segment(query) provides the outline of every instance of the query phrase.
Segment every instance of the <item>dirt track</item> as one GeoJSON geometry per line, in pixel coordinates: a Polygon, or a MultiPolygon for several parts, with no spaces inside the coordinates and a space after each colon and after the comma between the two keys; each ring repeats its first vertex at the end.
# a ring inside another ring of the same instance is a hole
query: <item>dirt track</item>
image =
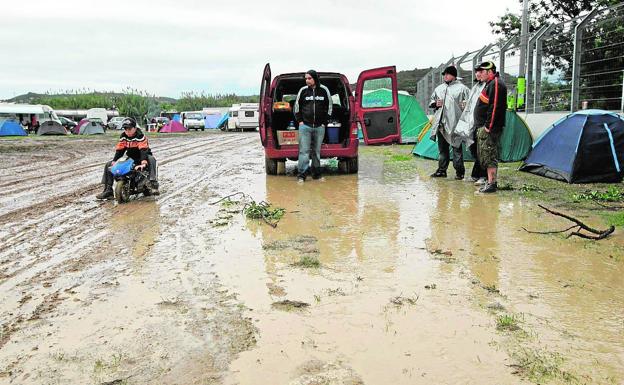
{"type": "MultiPolygon", "coordinates": [[[[544,218],[525,201],[508,196],[476,197],[469,182],[432,181],[425,177],[434,165],[425,161],[406,171],[374,149],[362,149],[360,175],[328,175],[324,182],[310,181],[299,187],[293,177],[265,177],[258,135],[212,133],[150,137],[159,165],[161,195],[120,205],[95,200],[103,165],[111,156],[114,138],[0,141],[0,189],[0,302],[2,329],[0,336],[0,384],[515,384],[532,382],[618,384],[624,381],[624,262],[583,241],[536,237],[519,231],[520,225],[558,227],[556,219],[544,218]],[[209,204],[237,190],[287,209],[277,229],[242,218],[239,207],[209,204]],[[502,315],[513,315],[521,332],[496,329],[502,315]],[[525,362],[542,362],[551,369],[548,377],[536,378],[525,362]],[[296,266],[303,256],[319,261],[319,267],[296,266]],[[305,302],[303,309],[278,304],[284,300],[305,302]]],[[[624,243],[619,234],[608,245],[618,251],[624,243]]]]}

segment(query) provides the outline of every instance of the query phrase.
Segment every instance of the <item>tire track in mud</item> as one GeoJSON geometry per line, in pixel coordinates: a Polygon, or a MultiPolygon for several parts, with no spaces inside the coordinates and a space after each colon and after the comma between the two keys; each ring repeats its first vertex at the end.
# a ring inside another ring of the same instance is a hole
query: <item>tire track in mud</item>
{"type": "MultiPolygon", "coordinates": [[[[102,160],[84,166],[56,172],[50,174],[33,176],[19,179],[20,180],[6,182],[0,184],[0,188],[19,185],[34,180],[40,180],[48,178],[52,178],[55,179],[62,175],[71,174],[80,172],[91,169],[101,168],[103,164],[102,160]]],[[[190,143],[184,143],[169,146],[164,148],[154,146],[152,150],[159,151],[168,151],[188,145],[190,143]]],[[[206,138],[200,143],[192,142],[193,147],[189,148],[196,148],[204,145],[213,143],[219,139],[217,138],[206,138]]],[[[12,190],[4,190],[4,194],[18,193],[33,187],[29,186],[27,187],[23,187],[12,190]]],[[[73,159],[77,158],[75,155],[73,159]]]]}
{"type": "MultiPolygon", "coordinates": [[[[106,226],[100,226],[95,232],[91,232],[85,237],[74,240],[72,247],[68,248],[63,247],[61,252],[47,258],[34,261],[13,274],[9,278],[13,278],[21,272],[28,270],[26,276],[21,275],[19,281],[8,287],[9,281],[0,282],[0,286],[4,292],[21,292],[30,294],[18,300],[15,308],[7,309],[11,305],[8,296],[3,300],[2,307],[4,314],[10,314],[13,319],[3,320],[3,335],[0,341],[0,349],[11,339],[11,335],[22,330],[23,320],[44,318],[46,314],[54,311],[66,296],[61,300],[45,303],[49,295],[44,293],[55,289],[57,293],[64,288],[58,286],[48,290],[44,288],[51,287],[50,279],[57,280],[63,277],[63,272],[84,271],[91,265],[95,263],[104,263],[105,259],[96,252],[90,252],[98,249],[98,242],[105,242],[106,237],[110,232],[106,226]],[[35,301],[44,301],[37,304],[30,303],[29,309],[20,310],[24,302],[35,301]],[[37,296],[37,300],[33,300],[35,288],[45,292],[37,296]],[[72,267],[73,263],[79,264],[79,270],[72,267]],[[43,283],[43,290],[40,285],[32,286],[38,283],[43,283]],[[24,287],[20,290],[13,290],[20,286],[24,287]],[[38,265],[36,269],[32,269],[34,265],[38,265]]],[[[205,171],[200,178],[184,185],[165,197],[165,201],[191,188],[201,182],[213,177],[226,173],[230,167],[237,164],[236,158],[227,157],[225,161],[213,164],[213,168],[205,171]]],[[[102,216],[97,213],[93,212],[89,219],[102,219],[102,216]]],[[[64,289],[65,292],[83,284],[74,282],[70,289],[64,289]]],[[[111,258],[111,248],[106,248],[106,257],[111,258]]],[[[230,148],[221,148],[215,153],[220,153],[230,148]]],[[[173,162],[179,159],[168,159],[168,162],[173,162]]],[[[50,245],[41,245],[42,248],[47,246],[48,251],[50,245]]],[[[90,223],[83,217],[82,222],[90,223]]],[[[83,272],[82,281],[86,279],[83,272]]],[[[54,250],[50,250],[50,254],[54,254],[54,250]]],[[[121,209],[119,206],[114,209],[121,209]]]]}
{"type": "MultiPolygon", "coordinates": [[[[68,193],[53,196],[41,202],[30,205],[0,214],[0,225],[8,220],[22,214],[29,215],[33,210],[38,211],[51,204],[59,205],[66,198],[79,198],[87,194],[92,192],[102,184],[94,183],[83,187],[82,189],[76,189],[68,193]]],[[[163,160],[158,162],[159,167],[165,165],[170,162],[205,151],[205,146],[215,144],[215,141],[209,141],[199,145],[188,148],[176,154],[176,156],[168,159],[163,160]],[[199,151],[193,151],[199,149],[199,151]]],[[[35,188],[50,189],[48,185],[30,186],[22,188],[20,191],[30,191],[36,193],[35,188]]],[[[240,137],[234,137],[233,139],[216,143],[218,146],[226,145],[240,140],[240,137]]],[[[97,166],[102,167],[103,163],[101,161],[97,166]]],[[[13,198],[8,195],[7,200],[13,198]]]]}
{"type": "MultiPolygon", "coordinates": [[[[60,212],[53,217],[59,217],[59,221],[51,221],[49,216],[45,215],[37,220],[27,223],[23,229],[17,229],[15,238],[1,239],[0,252],[0,266],[16,262],[15,258],[8,258],[3,252],[18,246],[26,239],[35,239],[41,233],[51,236],[50,232],[61,222],[70,222],[68,227],[82,229],[91,221],[83,219],[92,219],[97,217],[101,214],[98,209],[106,205],[106,202],[96,201],[94,206],[90,207],[89,215],[85,217],[84,212],[76,203],[59,206],[60,212]],[[38,227],[43,222],[49,223],[43,229],[38,227]],[[31,232],[25,233],[26,228],[31,232]]],[[[44,260],[37,258],[28,262],[12,272],[7,273],[7,268],[0,270],[0,287],[4,286],[8,280],[40,263],[50,259],[50,256],[44,260]]],[[[29,208],[27,212],[18,212],[23,215],[36,214],[51,205],[55,205],[58,200],[68,198],[66,196],[57,197],[29,208]]],[[[204,151],[203,150],[186,152],[176,157],[163,160],[159,165],[165,165],[188,157],[204,151]]],[[[211,150],[221,153],[230,149],[227,145],[241,141],[239,137],[225,142],[221,142],[218,148],[212,146],[211,150]]],[[[96,184],[87,187],[80,191],[73,193],[72,197],[80,199],[101,185],[96,184]]],[[[202,177],[187,184],[182,188],[187,189],[198,183],[216,175],[212,173],[204,173],[202,177]]],[[[226,172],[223,168],[235,164],[235,158],[227,162],[219,164],[215,172],[219,171],[226,172]]],[[[28,250],[27,255],[36,255],[37,244],[34,249],[28,250]]],[[[242,145],[251,140],[244,138],[242,145]]],[[[169,195],[163,196],[164,201],[168,200],[169,195]]],[[[60,243],[64,237],[55,239],[60,243]]],[[[25,262],[23,257],[19,262],[25,262]]],[[[0,220],[6,219],[4,215],[0,220]]],[[[156,199],[160,203],[162,199],[156,199]]],[[[41,249],[46,245],[40,245],[41,249]]]]}

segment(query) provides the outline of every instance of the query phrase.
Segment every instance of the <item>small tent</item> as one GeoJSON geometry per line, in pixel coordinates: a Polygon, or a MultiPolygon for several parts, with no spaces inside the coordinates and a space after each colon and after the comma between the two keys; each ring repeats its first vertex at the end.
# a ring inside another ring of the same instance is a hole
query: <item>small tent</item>
{"type": "MultiPolygon", "coordinates": [[[[519,161],[525,159],[531,150],[533,139],[527,125],[521,117],[514,111],[506,111],[506,121],[500,141],[499,154],[500,160],[504,162],[510,162],[519,161]]],[[[413,149],[413,154],[426,158],[437,160],[439,155],[437,143],[430,139],[430,127],[427,133],[417,145],[413,149]]],[[[466,147],[463,146],[464,161],[473,161],[474,159],[466,147]]]]}
{"type": "Polygon", "coordinates": [[[102,125],[99,121],[88,121],[87,123],[81,126],[79,130],[79,134],[84,135],[90,135],[105,134],[105,131],[102,125]]]}
{"type": "MultiPolygon", "coordinates": [[[[429,121],[425,113],[420,106],[415,98],[403,91],[399,91],[398,98],[400,115],[401,137],[401,143],[416,143],[418,135],[429,121]]],[[[363,97],[363,105],[392,105],[392,92],[390,89],[382,88],[372,91],[366,91],[363,97]]],[[[361,132],[358,133],[361,140],[363,137],[361,132]]]]}
{"type": "Polygon", "coordinates": [[[179,122],[174,120],[171,120],[158,131],[158,132],[163,133],[170,133],[185,132],[189,131],[179,122]]]}
{"type": "Polygon", "coordinates": [[[555,123],[540,136],[520,170],[571,183],[616,182],[620,182],[623,176],[624,158],[624,118],[614,113],[601,110],[584,110],[566,116],[555,123]]]}
{"type": "Polygon", "coordinates": [[[67,135],[67,131],[59,122],[55,121],[44,121],[40,126],[37,132],[37,135],[67,135]]]}
{"type": "Polygon", "coordinates": [[[89,119],[83,117],[73,129],[72,132],[74,134],[78,134],[80,133],[80,129],[89,122],[89,119]]]}
{"type": "Polygon", "coordinates": [[[216,128],[220,129],[224,129],[228,122],[229,115],[226,113],[227,114],[223,114],[221,118],[218,123],[217,122],[216,128]]]}
{"type": "Polygon", "coordinates": [[[24,130],[19,123],[13,120],[6,120],[0,123],[0,136],[26,136],[27,134],[24,130]]]}
{"type": "Polygon", "coordinates": [[[218,125],[221,120],[223,115],[220,113],[211,113],[204,116],[204,120],[205,128],[212,129],[214,129],[218,128],[218,125]]]}

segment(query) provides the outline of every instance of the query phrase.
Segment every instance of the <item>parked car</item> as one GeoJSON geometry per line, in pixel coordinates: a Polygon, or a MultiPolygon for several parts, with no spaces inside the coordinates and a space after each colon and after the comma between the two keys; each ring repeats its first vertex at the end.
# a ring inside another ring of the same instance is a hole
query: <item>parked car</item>
{"type": "Polygon", "coordinates": [[[126,117],[112,117],[107,124],[107,128],[110,129],[116,130],[120,130],[122,129],[121,125],[124,119],[126,119],[126,117]]]}
{"type": "Polygon", "coordinates": [[[200,129],[203,131],[205,127],[204,117],[201,111],[194,111],[196,112],[190,111],[192,112],[182,112],[181,115],[182,124],[189,130],[194,128],[195,130],[200,129]]]}
{"type": "Polygon", "coordinates": [[[69,131],[73,131],[74,127],[76,127],[78,123],[70,119],[63,116],[58,116],[59,120],[62,126],[66,128],[65,129],[69,131]]]}
{"type": "MultiPolygon", "coordinates": [[[[358,78],[355,97],[351,91],[347,77],[341,73],[320,72],[319,76],[322,84],[330,90],[333,103],[331,121],[331,135],[328,126],[321,150],[321,158],[338,158],[339,170],[345,173],[358,173],[358,127],[362,130],[365,142],[371,144],[400,142],[400,128],[396,68],[392,66],[363,71],[358,78]],[[362,104],[363,89],[371,90],[380,88],[391,89],[393,98],[392,105],[367,101],[366,106],[362,104]]],[[[272,79],[270,65],[266,63],[261,82],[259,112],[259,134],[265,154],[265,169],[267,174],[285,174],[285,160],[298,160],[298,129],[294,123],[295,119],[292,106],[299,89],[305,85],[304,72],[281,74],[272,79]]]]}

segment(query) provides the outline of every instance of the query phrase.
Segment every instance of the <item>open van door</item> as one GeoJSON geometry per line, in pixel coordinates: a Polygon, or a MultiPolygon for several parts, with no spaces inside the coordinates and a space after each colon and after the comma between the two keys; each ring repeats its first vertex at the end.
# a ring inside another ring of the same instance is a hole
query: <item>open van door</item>
{"type": "Polygon", "coordinates": [[[365,144],[399,143],[401,139],[400,124],[400,115],[398,102],[397,77],[395,65],[363,71],[359,76],[356,87],[355,110],[356,120],[363,133],[365,144]]]}
{"type": "Polygon", "coordinates": [[[266,146],[267,132],[267,128],[270,124],[271,105],[272,105],[270,97],[271,71],[270,65],[268,62],[264,68],[261,84],[261,87],[259,97],[259,130],[261,141],[263,146],[266,146]]]}

